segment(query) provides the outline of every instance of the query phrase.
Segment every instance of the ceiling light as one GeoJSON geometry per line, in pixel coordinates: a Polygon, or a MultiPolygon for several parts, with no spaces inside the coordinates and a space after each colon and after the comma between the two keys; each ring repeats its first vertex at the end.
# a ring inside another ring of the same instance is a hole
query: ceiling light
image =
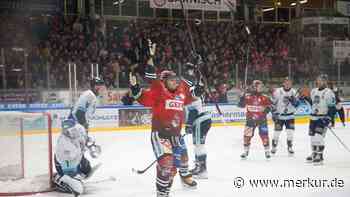
{"type": "Polygon", "coordinates": [[[267,8],[262,10],[264,12],[266,12],[271,11],[275,9],[276,8],[267,8]]]}

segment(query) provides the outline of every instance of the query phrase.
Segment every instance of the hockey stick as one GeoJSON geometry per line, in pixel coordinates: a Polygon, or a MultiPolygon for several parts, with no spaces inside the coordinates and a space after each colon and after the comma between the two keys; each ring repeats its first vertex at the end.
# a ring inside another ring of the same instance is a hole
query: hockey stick
{"type": "Polygon", "coordinates": [[[89,185],[92,184],[97,184],[101,183],[112,182],[116,181],[116,178],[114,176],[110,176],[110,177],[102,179],[96,180],[90,180],[84,181],[84,183],[89,185]]]}
{"type": "Polygon", "coordinates": [[[342,144],[345,149],[350,153],[350,150],[346,144],[336,135],[334,131],[331,127],[327,126],[327,127],[336,138],[338,141],[338,143],[339,141],[341,145],[342,144]]]}
{"type": "Polygon", "coordinates": [[[132,168],[132,172],[134,173],[141,174],[145,173],[148,169],[152,167],[157,161],[157,159],[155,160],[144,169],[142,170],[138,170],[134,168],[132,168]]]}
{"type": "MultiPolygon", "coordinates": [[[[144,173],[155,164],[158,160],[159,159],[155,159],[152,163],[150,163],[147,167],[142,170],[138,170],[134,168],[132,168],[132,171],[133,173],[142,174],[144,173]]],[[[181,137],[185,137],[188,133],[184,133],[186,134],[181,135],[181,137]]]]}
{"type": "MultiPolygon", "coordinates": [[[[186,13],[184,6],[183,0],[180,0],[181,7],[183,14],[184,18],[184,22],[186,26],[187,32],[190,39],[190,40],[192,51],[195,54],[197,54],[196,48],[192,34],[192,32],[190,26],[188,22],[188,16],[186,13]]],[[[208,85],[207,80],[202,74],[199,67],[201,65],[195,65],[197,66],[196,69],[198,72],[200,76],[203,80],[204,86],[207,90],[208,94],[211,96],[213,95],[211,91],[209,86],[208,85]]],[[[222,120],[225,124],[227,122],[224,120],[222,111],[221,111],[219,106],[217,102],[214,102],[215,106],[219,114],[222,119],[222,120]]]]}

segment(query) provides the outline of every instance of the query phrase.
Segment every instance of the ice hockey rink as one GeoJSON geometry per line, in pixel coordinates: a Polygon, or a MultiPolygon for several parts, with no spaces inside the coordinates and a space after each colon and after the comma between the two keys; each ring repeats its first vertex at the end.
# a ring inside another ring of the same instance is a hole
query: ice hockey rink
{"type": "MultiPolygon", "coordinates": [[[[177,174],[171,192],[171,197],[207,197],[218,196],[222,197],[243,196],[267,196],[330,197],[350,197],[350,154],[337,140],[331,132],[327,133],[326,140],[325,161],[323,166],[314,166],[305,162],[305,158],[310,154],[310,147],[309,138],[307,134],[308,125],[300,125],[296,126],[295,139],[295,153],[293,157],[288,156],[285,143],[286,139],[285,132],[281,134],[277,153],[269,161],[265,160],[262,144],[257,134],[253,139],[250,154],[247,160],[241,160],[239,156],[242,151],[242,134],[243,126],[229,126],[213,127],[207,137],[208,166],[209,180],[198,180],[198,187],[195,191],[183,188],[177,174]],[[287,180],[299,181],[299,185],[285,187],[265,186],[252,187],[248,181],[253,180],[278,180],[279,186],[282,181],[287,180]],[[325,180],[325,186],[319,184],[311,181],[325,180]],[[240,185],[240,189],[235,186],[240,185]]],[[[102,145],[103,151],[99,159],[91,162],[95,163],[102,162],[102,166],[96,172],[86,183],[86,196],[97,197],[155,197],[155,165],[143,174],[132,173],[132,168],[139,169],[144,169],[155,159],[152,151],[149,132],[141,131],[126,131],[124,132],[96,132],[92,133],[98,143],[102,145]],[[115,181],[110,180],[109,177],[116,177],[115,181]]],[[[338,122],[333,131],[350,147],[350,127],[344,128],[338,122]]],[[[34,195],[42,197],[61,197],[73,195],[54,192],[34,195]]],[[[193,167],[193,149],[190,136],[186,136],[190,157],[190,166],[193,167]]],[[[270,136],[272,136],[272,128],[270,124],[270,136]]]]}

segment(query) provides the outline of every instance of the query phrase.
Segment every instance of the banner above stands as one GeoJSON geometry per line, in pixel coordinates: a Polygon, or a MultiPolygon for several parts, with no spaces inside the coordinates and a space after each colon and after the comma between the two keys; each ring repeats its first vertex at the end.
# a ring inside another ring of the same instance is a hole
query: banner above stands
{"type": "MultiPolygon", "coordinates": [[[[184,9],[190,10],[194,10],[215,11],[230,11],[229,7],[227,7],[226,2],[230,2],[231,3],[236,7],[237,3],[236,0],[182,0],[184,5],[184,9]]],[[[181,4],[181,0],[150,0],[150,6],[151,8],[155,8],[162,9],[162,8],[167,9],[182,9],[181,4]]]]}

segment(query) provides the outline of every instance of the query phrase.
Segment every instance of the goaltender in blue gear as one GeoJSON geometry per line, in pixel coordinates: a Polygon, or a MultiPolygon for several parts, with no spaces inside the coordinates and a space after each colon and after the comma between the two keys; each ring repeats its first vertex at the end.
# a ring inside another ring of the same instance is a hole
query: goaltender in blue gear
{"type": "Polygon", "coordinates": [[[71,193],[77,196],[83,193],[84,189],[82,180],[83,180],[91,176],[95,168],[91,166],[90,162],[84,155],[87,150],[92,158],[96,158],[100,155],[101,151],[101,147],[98,145],[96,145],[94,139],[88,136],[85,128],[73,119],[67,119],[62,122],[62,130],[57,140],[54,155],[55,168],[57,173],[55,174],[53,179],[53,183],[58,191],[66,193],[71,193]]]}

